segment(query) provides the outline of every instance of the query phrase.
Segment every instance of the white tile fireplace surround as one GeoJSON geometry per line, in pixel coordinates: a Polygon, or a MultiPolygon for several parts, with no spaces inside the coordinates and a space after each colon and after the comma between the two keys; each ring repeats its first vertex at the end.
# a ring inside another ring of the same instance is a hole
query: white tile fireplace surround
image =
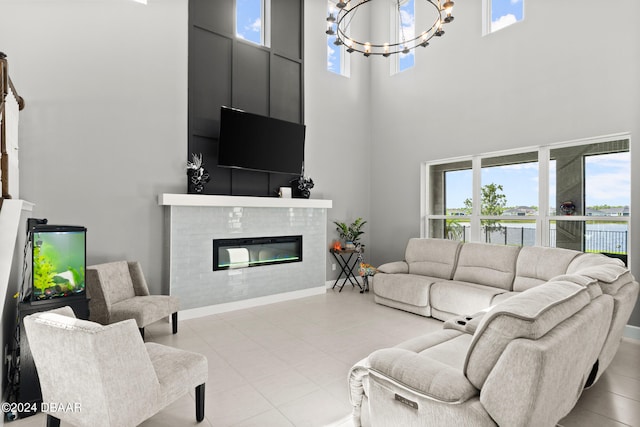
{"type": "Polygon", "coordinates": [[[164,281],[168,281],[170,294],[180,298],[182,318],[188,318],[289,299],[308,296],[325,292],[327,210],[333,206],[331,200],[177,194],[159,194],[158,203],[165,207],[165,242],[167,255],[164,281]],[[279,264],[237,269],[213,271],[213,239],[249,238],[302,235],[302,262],[279,264]]]}

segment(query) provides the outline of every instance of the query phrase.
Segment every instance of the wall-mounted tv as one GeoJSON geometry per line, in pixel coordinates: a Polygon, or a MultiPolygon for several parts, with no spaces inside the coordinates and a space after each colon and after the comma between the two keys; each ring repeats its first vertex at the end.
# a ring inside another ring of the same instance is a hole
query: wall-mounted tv
{"type": "Polygon", "coordinates": [[[285,174],[301,175],[304,159],[305,125],[272,118],[222,106],[221,111],[218,159],[219,166],[285,174]]]}
{"type": "Polygon", "coordinates": [[[86,228],[77,226],[38,225],[32,229],[31,237],[32,251],[32,266],[31,275],[32,279],[31,300],[38,301],[81,294],[85,293],[86,238],[86,228]]]}

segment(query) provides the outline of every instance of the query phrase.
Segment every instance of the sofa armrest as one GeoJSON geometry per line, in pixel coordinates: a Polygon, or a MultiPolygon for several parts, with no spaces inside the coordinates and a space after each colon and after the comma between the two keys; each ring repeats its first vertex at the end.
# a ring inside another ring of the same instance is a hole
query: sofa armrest
{"type": "Polygon", "coordinates": [[[382,273],[394,274],[399,273],[405,274],[409,273],[409,268],[408,264],[404,261],[397,261],[395,262],[387,263],[382,265],[377,268],[378,271],[382,273]]]}
{"type": "Polygon", "coordinates": [[[397,348],[390,348],[376,351],[369,356],[370,370],[372,375],[382,376],[389,380],[416,392],[445,403],[460,403],[480,394],[479,391],[471,384],[461,371],[436,360],[405,349],[397,348]]]}
{"type": "Polygon", "coordinates": [[[456,330],[473,335],[474,334],[482,319],[488,310],[484,310],[479,312],[472,315],[467,315],[457,316],[448,320],[444,322],[443,329],[452,329],[456,330]]]}

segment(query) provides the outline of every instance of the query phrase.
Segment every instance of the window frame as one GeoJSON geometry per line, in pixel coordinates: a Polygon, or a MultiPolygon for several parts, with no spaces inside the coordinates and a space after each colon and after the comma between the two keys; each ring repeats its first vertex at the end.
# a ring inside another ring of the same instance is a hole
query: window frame
{"type": "MultiPolygon", "coordinates": [[[[498,216],[480,216],[481,202],[481,187],[482,159],[538,151],[538,214],[522,217],[522,221],[536,220],[535,245],[548,247],[550,243],[550,231],[552,222],[567,221],[586,222],[590,221],[597,222],[601,221],[627,224],[628,236],[631,236],[633,213],[630,211],[628,216],[614,216],[592,215],[568,215],[552,215],[550,209],[550,188],[549,165],[551,161],[551,150],[560,148],[564,148],[623,140],[627,140],[629,145],[628,153],[631,158],[632,147],[631,136],[628,132],[600,137],[582,139],[545,145],[533,146],[474,155],[421,162],[420,236],[424,238],[429,237],[429,220],[451,220],[451,216],[446,215],[446,206],[443,214],[433,214],[429,211],[432,204],[429,172],[431,167],[446,165],[446,164],[471,161],[472,167],[472,197],[473,203],[471,215],[456,216],[456,218],[469,220],[471,228],[469,235],[469,242],[483,242],[481,224],[482,220],[504,219],[504,215],[498,216]]],[[[631,260],[631,245],[628,237],[626,253],[631,260]]],[[[634,190],[634,184],[631,180],[630,198],[634,190]]],[[[508,220],[518,219],[512,217],[508,220]]]]}
{"type": "Polygon", "coordinates": [[[243,42],[250,43],[251,45],[269,48],[271,47],[271,0],[260,0],[261,6],[261,15],[260,42],[258,43],[248,39],[239,36],[238,27],[238,0],[236,0],[234,3],[235,20],[234,18],[235,39],[243,42]]]}
{"type": "MultiPolygon", "coordinates": [[[[326,70],[330,73],[348,78],[350,78],[350,61],[351,55],[347,53],[345,48],[341,45],[339,46],[332,43],[334,47],[338,52],[340,62],[340,66],[338,71],[334,71],[329,68],[327,62],[326,70]]],[[[327,16],[329,15],[330,9],[332,4],[335,15],[337,15],[339,9],[336,7],[337,0],[327,0],[327,16]]],[[[329,49],[329,38],[331,37],[326,37],[326,48],[329,49]]],[[[350,33],[349,28],[346,29],[347,35],[350,33]]],[[[334,39],[337,36],[333,35],[334,39]]]]}
{"type": "Polygon", "coordinates": [[[505,28],[510,27],[515,24],[522,22],[525,18],[525,8],[524,4],[525,0],[520,0],[522,3],[522,18],[515,22],[504,27],[492,31],[492,13],[493,9],[492,4],[492,0],[482,0],[482,36],[493,34],[505,28]]]}
{"type": "MultiPolygon", "coordinates": [[[[396,43],[400,42],[400,22],[399,11],[397,7],[397,3],[395,0],[391,0],[390,5],[390,28],[392,32],[390,39],[396,43]]],[[[392,55],[390,63],[390,74],[393,75],[398,74],[416,67],[416,60],[415,49],[412,49],[408,55],[413,55],[413,63],[406,68],[402,69],[400,67],[400,58],[402,54],[400,53],[392,55]]],[[[413,12],[414,22],[417,18],[417,12],[416,1],[414,0],[414,8],[413,12]]],[[[405,4],[411,0],[401,0],[401,6],[405,4]]],[[[415,37],[415,35],[409,37],[409,39],[415,37]]]]}

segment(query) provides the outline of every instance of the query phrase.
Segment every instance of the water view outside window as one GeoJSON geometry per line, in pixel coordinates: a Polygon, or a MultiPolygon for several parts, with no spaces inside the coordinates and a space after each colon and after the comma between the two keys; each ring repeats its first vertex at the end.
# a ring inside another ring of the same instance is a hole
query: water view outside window
{"type": "Polygon", "coordinates": [[[570,217],[593,217],[592,221],[578,220],[557,220],[550,223],[549,245],[559,247],[590,252],[599,252],[619,257],[625,261],[628,247],[628,224],[627,220],[630,215],[630,201],[631,189],[629,140],[617,140],[604,142],[559,148],[550,150],[550,215],[570,217]]]}
{"type": "Polygon", "coordinates": [[[516,23],[522,21],[524,17],[524,0],[487,0],[490,5],[489,9],[490,15],[490,28],[489,32],[492,33],[516,23]]]}
{"type": "Polygon", "coordinates": [[[631,192],[629,139],[569,144],[508,155],[478,156],[471,159],[428,165],[428,204],[425,212],[426,236],[441,237],[465,241],[477,241],[520,246],[540,245],[606,254],[626,261],[631,214],[630,210],[631,192]],[[539,195],[543,190],[540,182],[548,182],[549,188],[544,191],[549,197],[542,203],[545,209],[539,209],[539,195]],[[541,163],[545,161],[548,153],[548,181],[539,176],[541,163]],[[473,183],[473,169],[479,165],[479,182],[473,183]],[[473,201],[474,190],[481,197],[473,201]],[[481,204],[474,211],[474,203],[481,204]],[[471,228],[480,225],[476,231],[471,228]]]}
{"type": "Polygon", "coordinates": [[[260,45],[264,45],[264,33],[263,29],[264,5],[263,0],[237,0],[236,7],[236,36],[246,40],[260,45]]]}

